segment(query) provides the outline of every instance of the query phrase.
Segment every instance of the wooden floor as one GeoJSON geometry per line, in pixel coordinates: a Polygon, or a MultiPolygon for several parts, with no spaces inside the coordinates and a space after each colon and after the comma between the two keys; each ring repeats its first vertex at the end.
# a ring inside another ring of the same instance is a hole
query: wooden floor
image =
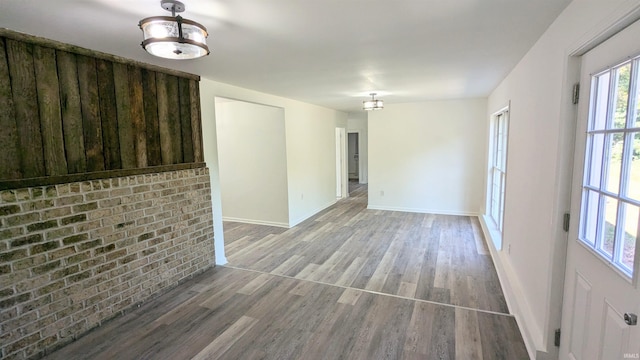
{"type": "Polygon", "coordinates": [[[467,217],[439,216],[366,210],[366,187],[355,187],[352,196],[292,229],[230,223],[225,223],[225,239],[230,263],[210,270],[124,316],[111,321],[75,342],[50,355],[49,359],[445,359],[529,359],[514,318],[508,312],[496,274],[475,220],[467,217]]]}
{"type": "Polygon", "coordinates": [[[231,266],[301,279],[453,305],[503,313],[509,312],[477,218],[473,217],[367,210],[367,185],[351,184],[351,197],[291,229],[225,222],[226,255],[231,266]]]}

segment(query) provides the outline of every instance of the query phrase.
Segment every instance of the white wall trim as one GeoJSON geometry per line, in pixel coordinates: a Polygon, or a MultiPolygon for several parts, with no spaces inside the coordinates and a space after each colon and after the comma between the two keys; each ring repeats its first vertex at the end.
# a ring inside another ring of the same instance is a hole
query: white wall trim
{"type": "Polygon", "coordinates": [[[499,280],[510,312],[515,318],[519,329],[521,333],[530,358],[536,359],[537,349],[542,349],[542,335],[539,328],[530,329],[529,326],[535,326],[536,322],[526,299],[521,289],[520,282],[516,280],[511,281],[515,276],[509,263],[503,261],[495,247],[486,215],[480,215],[478,218],[494,263],[499,280]],[[538,339],[535,338],[535,334],[538,334],[538,339]]]}
{"type": "Polygon", "coordinates": [[[337,200],[333,200],[323,206],[320,207],[292,221],[290,221],[289,227],[293,227],[308,219],[313,216],[329,207],[333,205],[337,202],[337,200]]]}
{"type": "Polygon", "coordinates": [[[274,226],[277,227],[290,228],[289,224],[280,222],[265,221],[259,220],[247,219],[231,217],[226,217],[224,216],[222,217],[223,221],[237,222],[244,223],[260,225],[274,226]]]}
{"type": "Polygon", "coordinates": [[[348,136],[346,128],[342,127],[336,127],[336,135],[340,135],[336,137],[337,144],[336,145],[336,151],[340,153],[336,155],[336,171],[340,171],[340,178],[341,196],[336,196],[336,201],[347,198],[349,197],[348,174],[348,161],[347,156],[348,151],[347,146],[347,138],[348,136]]]}
{"type": "MultiPolygon", "coordinates": [[[[491,160],[496,144],[493,134],[494,126],[497,126],[495,122],[498,115],[505,114],[507,123],[507,136],[505,168],[505,190],[508,183],[508,178],[509,176],[507,167],[509,154],[509,129],[511,125],[509,120],[510,118],[510,100],[498,110],[492,113],[489,117],[487,142],[486,171],[484,199],[485,199],[483,211],[479,212],[485,216],[490,213],[490,209],[492,189],[492,176],[493,160],[491,160]]],[[[488,228],[492,233],[491,240],[495,245],[497,240],[500,243],[496,250],[502,250],[503,246],[503,238],[502,233],[498,230],[497,226],[492,226],[488,228]]],[[[503,208],[504,208],[508,194],[506,190],[503,199],[503,208]]],[[[504,228],[504,214],[503,216],[503,230],[504,228]]]]}
{"type": "Polygon", "coordinates": [[[441,215],[471,216],[479,216],[478,212],[466,211],[457,211],[436,209],[420,208],[393,207],[386,206],[372,205],[368,205],[367,209],[373,210],[396,211],[404,212],[421,213],[425,213],[441,215]]]}
{"type": "Polygon", "coordinates": [[[570,56],[579,56],[583,55],[587,52],[636,21],[640,18],[640,4],[636,1],[630,0],[617,8],[608,16],[603,18],[601,22],[591,27],[589,31],[584,34],[574,45],[570,47],[571,51],[570,56]]]}

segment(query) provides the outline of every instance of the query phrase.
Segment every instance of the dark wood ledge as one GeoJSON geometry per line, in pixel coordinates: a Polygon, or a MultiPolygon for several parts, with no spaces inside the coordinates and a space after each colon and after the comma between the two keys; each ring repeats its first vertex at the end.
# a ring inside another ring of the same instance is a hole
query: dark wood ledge
{"type": "Polygon", "coordinates": [[[143,168],[125,169],[103,171],[75,174],[43,177],[15,180],[0,180],[0,190],[16,189],[21,188],[52,185],[76,182],[131,176],[182,170],[201,168],[207,167],[205,162],[191,163],[156,166],[143,168]]]}

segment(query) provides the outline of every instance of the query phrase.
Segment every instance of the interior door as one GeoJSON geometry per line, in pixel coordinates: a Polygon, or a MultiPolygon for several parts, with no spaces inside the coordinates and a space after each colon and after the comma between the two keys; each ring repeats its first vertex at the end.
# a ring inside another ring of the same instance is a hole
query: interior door
{"type": "Polygon", "coordinates": [[[640,21],[628,27],[582,56],[580,101],[578,113],[572,196],[572,216],[567,254],[560,354],[560,359],[640,359],[640,326],[634,324],[634,314],[640,314],[638,235],[640,208],[640,84],[640,21]]]}

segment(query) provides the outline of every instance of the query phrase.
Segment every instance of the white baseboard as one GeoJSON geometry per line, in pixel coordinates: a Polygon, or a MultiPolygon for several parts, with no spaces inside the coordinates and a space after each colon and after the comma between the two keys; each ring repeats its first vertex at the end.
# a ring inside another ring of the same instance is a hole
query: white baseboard
{"type": "Polygon", "coordinates": [[[479,216],[479,218],[482,230],[487,241],[487,245],[490,251],[503,292],[510,312],[515,318],[521,333],[530,358],[537,359],[537,349],[541,348],[541,343],[542,335],[540,329],[537,328],[535,319],[526,298],[523,294],[521,287],[510,264],[502,259],[495,246],[487,220],[484,214],[479,216]],[[536,341],[535,334],[537,334],[540,341],[536,341]]]}
{"type": "Polygon", "coordinates": [[[215,265],[224,265],[228,263],[227,258],[224,256],[219,256],[217,252],[216,251],[215,258],[215,265]]]}
{"type": "Polygon", "coordinates": [[[436,209],[418,208],[393,207],[385,206],[371,205],[367,205],[367,209],[376,210],[395,211],[406,212],[421,213],[425,213],[443,215],[471,216],[476,216],[480,215],[476,212],[462,211],[456,211],[436,209]]]}
{"type": "Polygon", "coordinates": [[[265,221],[261,220],[247,219],[242,218],[226,217],[223,216],[222,220],[225,221],[236,222],[252,224],[261,225],[273,226],[277,227],[290,228],[289,224],[280,222],[265,221]]]}

